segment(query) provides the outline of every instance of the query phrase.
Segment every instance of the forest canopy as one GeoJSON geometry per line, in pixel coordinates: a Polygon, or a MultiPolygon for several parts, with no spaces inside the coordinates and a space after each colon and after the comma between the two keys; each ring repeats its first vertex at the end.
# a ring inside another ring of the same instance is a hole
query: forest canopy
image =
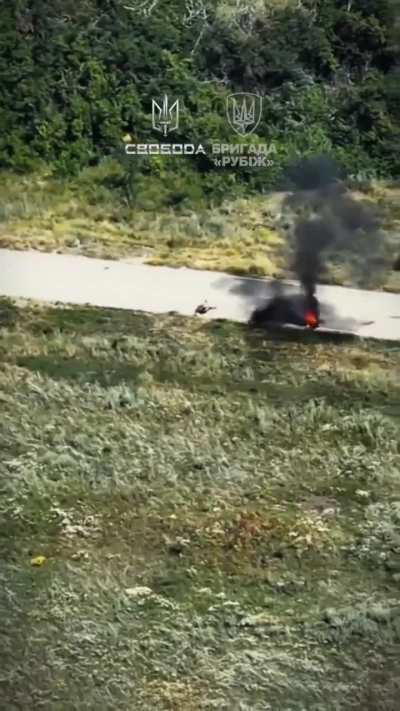
{"type": "MultiPolygon", "coordinates": [[[[394,0],[213,0],[55,0],[12,0],[0,9],[0,167],[19,171],[33,170],[44,162],[66,177],[123,149],[122,139],[126,133],[143,142],[155,137],[151,124],[151,102],[165,93],[182,101],[184,109],[175,141],[192,142],[234,139],[223,109],[228,94],[247,90],[264,96],[263,115],[253,139],[276,144],[275,168],[261,171],[249,178],[249,171],[235,171],[235,180],[276,186],[287,163],[297,157],[324,153],[337,159],[348,170],[388,178],[399,178],[400,126],[400,35],[398,13],[394,0]]],[[[206,174],[214,169],[203,156],[186,161],[170,159],[168,171],[183,170],[206,174]]],[[[138,164],[138,171],[159,171],[157,160],[138,164]]]]}

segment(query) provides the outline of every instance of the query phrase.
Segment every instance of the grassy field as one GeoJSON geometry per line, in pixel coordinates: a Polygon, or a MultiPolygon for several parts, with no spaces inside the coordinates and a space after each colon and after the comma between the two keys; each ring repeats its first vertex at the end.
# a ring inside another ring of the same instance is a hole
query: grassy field
{"type": "MultiPolygon", "coordinates": [[[[49,175],[19,176],[6,173],[0,174],[0,247],[54,251],[107,258],[142,257],[147,263],[215,270],[245,275],[290,277],[291,250],[289,236],[290,220],[282,208],[285,193],[275,193],[230,199],[209,206],[201,202],[167,205],[175,196],[172,185],[170,195],[162,193],[162,189],[151,184],[139,191],[135,206],[126,200],[122,191],[116,187],[125,178],[118,163],[108,162],[100,166],[83,171],[79,178],[72,181],[57,180],[49,175]]],[[[356,277],[366,247],[351,253],[333,255],[323,279],[327,283],[400,291],[400,274],[391,271],[392,255],[400,252],[400,214],[399,207],[400,187],[375,184],[368,192],[351,192],[355,200],[368,203],[380,211],[388,242],[387,268],[380,273],[366,269],[370,282],[359,284],[356,277]]]]}
{"type": "Polygon", "coordinates": [[[400,636],[400,555],[399,440],[400,392],[399,345],[349,339],[325,339],[317,333],[269,335],[228,323],[86,308],[49,307],[3,300],[0,304],[0,467],[1,471],[0,528],[0,698],[3,711],[32,709],[54,711],[208,710],[245,711],[398,711],[400,636]]]}

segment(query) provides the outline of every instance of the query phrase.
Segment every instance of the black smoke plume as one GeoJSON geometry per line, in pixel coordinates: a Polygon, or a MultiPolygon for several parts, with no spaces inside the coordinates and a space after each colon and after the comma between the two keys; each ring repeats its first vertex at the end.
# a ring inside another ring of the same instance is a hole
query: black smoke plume
{"type": "Polygon", "coordinates": [[[373,288],[379,282],[382,272],[387,266],[386,239],[380,228],[380,218],[375,209],[353,196],[342,180],[343,172],[337,164],[325,157],[303,160],[289,173],[294,189],[286,199],[282,209],[295,216],[293,235],[293,246],[295,254],[293,269],[305,290],[315,290],[316,282],[324,278],[327,260],[337,264],[345,260],[352,283],[360,287],[373,288]]]}
{"type": "Polygon", "coordinates": [[[380,218],[371,208],[353,197],[343,181],[344,174],[336,162],[326,157],[317,157],[301,161],[290,169],[287,176],[291,190],[283,204],[283,213],[292,224],[291,237],[291,267],[302,288],[301,294],[294,296],[284,295],[282,288],[263,307],[259,307],[252,315],[251,322],[257,324],[272,322],[288,323],[316,328],[319,324],[319,306],[316,294],[317,283],[324,280],[327,260],[336,261],[346,255],[347,268],[357,286],[374,287],[374,281],[387,266],[386,240],[379,228],[380,218]]]}

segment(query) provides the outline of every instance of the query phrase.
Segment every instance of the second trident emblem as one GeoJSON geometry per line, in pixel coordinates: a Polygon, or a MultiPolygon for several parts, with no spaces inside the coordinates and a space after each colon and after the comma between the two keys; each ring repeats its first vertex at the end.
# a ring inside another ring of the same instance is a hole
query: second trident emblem
{"type": "Polygon", "coordinates": [[[227,116],[231,128],[237,133],[242,136],[250,134],[256,129],[260,121],[262,113],[262,96],[251,93],[236,93],[228,96],[226,108],[227,116]]]}

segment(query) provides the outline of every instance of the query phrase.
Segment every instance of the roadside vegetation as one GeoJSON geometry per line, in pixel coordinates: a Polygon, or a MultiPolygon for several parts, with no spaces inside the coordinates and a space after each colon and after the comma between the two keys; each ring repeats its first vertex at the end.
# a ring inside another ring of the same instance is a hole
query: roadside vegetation
{"type": "Polygon", "coordinates": [[[85,308],[56,307],[3,300],[0,305],[0,464],[1,476],[0,527],[1,707],[6,710],[34,708],[55,711],[151,709],[185,711],[208,709],[276,711],[397,711],[400,692],[398,670],[400,647],[400,530],[399,463],[400,373],[398,344],[322,337],[316,333],[268,334],[225,322],[85,308]]]}
{"type": "MultiPolygon", "coordinates": [[[[400,640],[400,376],[398,344],[327,337],[317,333],[267,334],[226,322],[0,300],[0,708],[5,711],[365,711],[398,711],[400,640]]],[[[31,249],[278,277],[290,277],[292,219],[282,209],[293,165],[322,155],[337,164],[354,200],[371,204],[379,213],[383,238],[346,257],[329,254],[325,282],[362,286],[355,278],[361,262],[371,287],[400,291],[400,276],[389,269],[399,252],[400,26],[397,0],[139,0],[34,0],[19,0],[0,7],[0,248],[31,249]],[[209,156],[126,160],[123,141],[152,142],[151,103],[165,94],[183,103],[176,142],[193,144],[236,141],[224,111],[228,95],[252,91],[264,97],[262,118],[250,140],[276,147],[270,168],[218,170],[209,156]]],[[[349,233],[364,233],[351,210],[349,233]]]]}
{"type": "MultiPolygon", "coordinates": [[[[144,0],[96,2],[92,0],[35,0],[20,0],[0,8],[0,74],[3,91],[0,115],[0,246],[66,251],[95,256],[141,258],[155,264],[224,270],[240,274],[288,276],[288,238],[290,221],[281,211],[282,197],[293,187],[287,177],[298,161],[323,156],[335,162],[355,195],[380,209],[388,244],[383,251],[399,255],[400,20],[397,0],[269,0],[144,0]],[[180,101],[179,127],[165,140],[196,144],[248,142],[270,146],[272,165],[258,168],[241,167],[216,168],[209,151],[189,157],[125,156],[124,140],[147,143],[162,139],[152,127],[152,101],[166,95],[180,101]],[[230,127],[226,114],[226,97],[235,92],[252,92],[263,96],[262,117],[254,133],[242,138],[230,127]]],[[[332,254],[324,280],[332,283],[356,285],[353,268],[361,253],[348,257],[332,254]]],[[[391,274],[389,258],[383,271],[369,270],[376,280],[370,287],[400,290],[399,275],[391,274]]]]}
{"type": "MultiPolygon", "coordinates": [[[[201,199],[201,192],[184,200],[181,206],[160,204],[162,187],[157,191],[157,182],[151,187],[155,202],[146,203],[146,185],[138,195],[137,201],[130,205],[122,191],[115,189],[115,183],[124,178],[124,170],[118,161],[110,160],[97,167],[85,169],[78,178],[66,180],[52,176],[51,172],[26,176],[0,173],[0,248],[31,249],[114,259],[138,259],[150,264],[207,269],[245,275],[291,278],[293,216],[284,211],[283,202],[288,193],[272,191],[261,194],[233,194],[222,199],[201,199]]],[[[400,251],[400,188],[394,183],[377,183],[356,185],[348,191],[354,201],[368,205],[378,214],[382,225],[382,251],[384,255],[384,269],[368,271],[368,281],[357,282],[357,269],[365,256],[358,251],[345,252],[338,249],[328,260],[322,279],[325,283],[400,291],[400,273],[391,271],[394,258],[400,251]]],[[[175,189],[173,184],[168,187],[172,196],[175,189]]]]}

